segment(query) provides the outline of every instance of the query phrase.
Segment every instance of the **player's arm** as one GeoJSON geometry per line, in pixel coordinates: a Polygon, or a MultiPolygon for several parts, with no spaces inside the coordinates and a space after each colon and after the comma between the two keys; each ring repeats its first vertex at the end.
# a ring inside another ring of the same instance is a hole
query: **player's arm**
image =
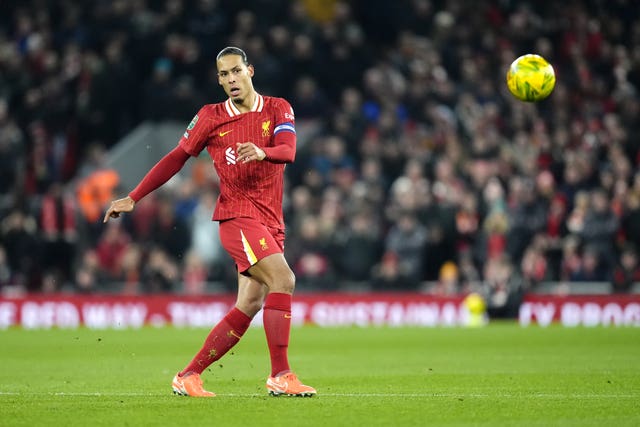
{"type": "Polygon", "coordinates": [[[294,161],[296,152],[296,139],[295,122],[293,110],[288,102],[281,98],[276,101],[275,112],[275,127],[273,133],[274,142],[272,146],[261,148],[250,142],[242,143],[237,144],[236,152],[241,162],[256,161],[266,160],[273,163],[290,163],[294,161]]]}
{"type": "Polygon", "coordinates": [[[134,211],[135,203],[165,183],[173,176],[180,171],[190,156],[179,144],[170,152],[166,155],[150,170],[136,187],[131,191],[127,197],[112,201],[104,216],[103,222],[107,222],[111,218],[118,218],[121,213],[134,211]]]}
{"type": "Polygon", "coordinates": [[[295,157],[296,147],[296,135],[288,132],[281,135],[277,135],[274,139],[274,146],[261,148],[251,142],[237,143],[236,150],[240,162],[259,161],[266,160],[275,163],[292,163],[295,157]]]}
{"type": "MultiPolygon", "coordinates": [[[[274,138],[274,146],[270,147],[265,147],[264,150],[267,160],[276,163],[290,163],[294,161],[296,152],[296,136],[295,132],[289,131],[283,131],[277,132],[278,126],[276,126],[276,132],[274,138]]],[[[290,125],[292,130],[294,125],[290,125]]]]}

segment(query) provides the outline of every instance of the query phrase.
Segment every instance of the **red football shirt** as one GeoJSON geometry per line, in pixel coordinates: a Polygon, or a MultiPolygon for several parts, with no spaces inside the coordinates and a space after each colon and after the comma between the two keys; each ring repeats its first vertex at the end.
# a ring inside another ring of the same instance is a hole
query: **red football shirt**
{"type": "Polygon", "coordinates": [[[288,102],[281,98],[258,95],[251,111],[242,114],[229,98],[221,103],[206,105],[200,109],[187,128],[179,143],[183,150],[192,156],[198,156],[201,151],[206,149],[211,157],[220,180],[220,193],[213,215],[213,220],[222,220],[239,217],[252,217],[271,227],[284,228],[282,208],[284,170],[285,164],[268,161],[237,162],[236,143],[252,142],[260,148],[274,147],[276,143],[276,135],[281,132],[295,133],[293,110],[288,102]]]}

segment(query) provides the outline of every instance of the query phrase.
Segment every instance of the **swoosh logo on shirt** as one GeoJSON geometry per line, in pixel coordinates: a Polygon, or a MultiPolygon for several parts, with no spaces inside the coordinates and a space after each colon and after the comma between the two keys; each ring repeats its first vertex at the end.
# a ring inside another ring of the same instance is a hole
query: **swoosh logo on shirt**
{"type": "Polygon", "coordinates": [[[220,131],[219,136],[222,137],[223,137],[229,133],[233,131],[231,130],[227,130],[229,131],[221,132],[220,131]]]}

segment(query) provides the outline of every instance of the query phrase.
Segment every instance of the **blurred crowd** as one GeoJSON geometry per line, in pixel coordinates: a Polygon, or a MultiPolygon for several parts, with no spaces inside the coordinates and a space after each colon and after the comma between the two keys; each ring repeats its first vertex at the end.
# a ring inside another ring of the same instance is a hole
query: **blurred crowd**
{"type": "Polygon", "coordinates": [[[224,100],[216,80],[215,53],[227,45],[243,46],[256,70],[254,85],[261,94],[286,97],[295,109],[298,144],[297,162],[288,166],[285,211],[288,237],[286,255],[297,276],[298,289],[329,290],[358,287],[377,290],[420,290],[446,295],[482,288],[501,302],[545,282],[607,282],[612,292],[627,292],[640,277],[640,96],[640,10],[634,0],[536,1],[388,0],[255,0],[239,2],[228,0],[5,0],[0,6],[0,286],[6,290],[144,293],[162,291],[207,292],[207,283],[235,284],[234,265],[218,244],[217,225],[210,220],[217,193],[216,180],[208,162],[197,159],[190,175],[175,180],[142,201],[133,215],[101,225],[106,201],[130,191],[119,184],[119,172],[105,167],[106,152],[140,122],[173,120],[187,124],[201,105],[224,100]],[[536,105],[517,101],[506,91],[505,70],[518,55],[534,52],[546,57],[554,66],[558,80],[552,97],[536,105]]]}

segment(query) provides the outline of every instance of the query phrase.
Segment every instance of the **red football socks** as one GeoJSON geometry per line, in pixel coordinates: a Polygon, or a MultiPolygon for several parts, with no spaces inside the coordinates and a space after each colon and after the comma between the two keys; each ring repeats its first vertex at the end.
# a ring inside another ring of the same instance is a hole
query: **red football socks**
{"type": "Polygon", "coordinates": [[[212,329],[207,337],[202,348],[188,365],[178,374],[181,376],[188,372],[200,374],[209,366],[214,362],[219,359],[238,342],[249,326],[251,322],[251,318],[235,307],[212,329]]]}
{"type": "Polygon", "coordinates": [[[269,293],[266,298],[263,310],[263,323],[270,354],[272,370],[271,377],[281,373],[290,371],[287,354],[289,341],[291,321],[291,309],[292,295],[281,293],[269,293]]]}

